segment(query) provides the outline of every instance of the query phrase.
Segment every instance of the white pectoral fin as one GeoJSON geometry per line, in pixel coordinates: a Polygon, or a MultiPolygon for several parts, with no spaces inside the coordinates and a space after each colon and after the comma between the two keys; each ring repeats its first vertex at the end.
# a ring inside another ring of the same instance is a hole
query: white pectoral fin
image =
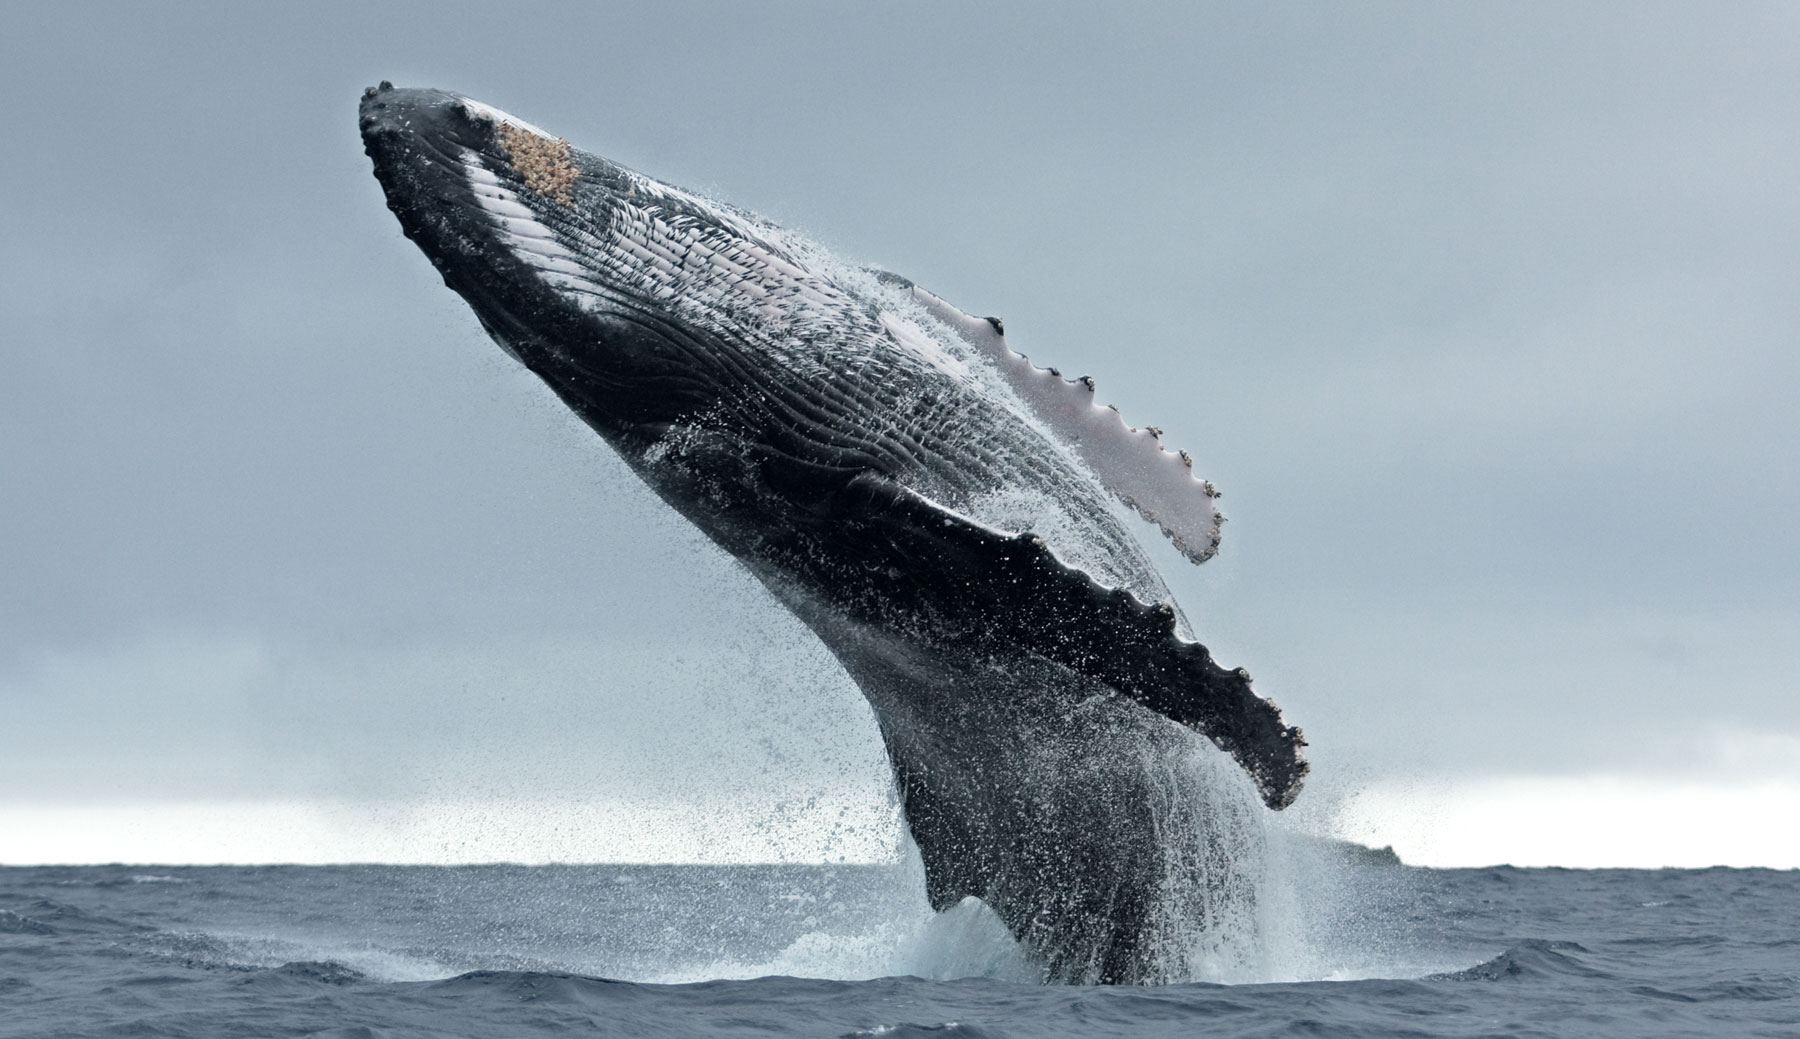
{"type": "Polygon", "coordinates": [[[1159,528],[1194,563],[1204,562],[1217,551],[1223,519],[1214,501],[1219,496],[1211,483],[1194,476],[1189,454],[1164,448],[1156,427],[1138,428],[1128,425],[1115,407],[1098,403],[1092,378],[1066,379],[1054,369],[1039,368],[1007,345],[998,319],[972,317],[921,287],[912,286],[914,297],[937,319],[952,329],[991,360],[1009,386],[1035,414],[1086,461],[1109,491],[1159,528]]]}

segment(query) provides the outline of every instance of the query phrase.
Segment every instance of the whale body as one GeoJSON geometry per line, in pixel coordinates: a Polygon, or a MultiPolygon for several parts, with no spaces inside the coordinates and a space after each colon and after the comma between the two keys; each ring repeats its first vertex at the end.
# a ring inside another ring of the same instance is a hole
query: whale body
{"type": "Polygon", "coordinates": [[[1093,383],[1035,367],[1008,347],[1000,321],[970,316],[898,275],[849,266],[768,221],[584,152],[522,120],[457,94],[380,86],[363,95],[359,129],[391,211],[489,334],[602,437],[652,490],[741,563],[832,650],[873,707],[935,909],[976,896],[998,915],[1051,982],[1142,982],[1181,979],[1203,891],[1222,867],[1205,813],[1242,810],[1213,790],[1221,773],[1191,767],[1206,740],[1240,764],[1249,807],[1286,807],[1306,772],[1300,733],[1251,690],[1248,674],[1213,662],[1128,526],[1135,511],[1198,562],[1218,548],[1216,493],[1153,429],[1134,429],[1095,399],[1093,383]]]}

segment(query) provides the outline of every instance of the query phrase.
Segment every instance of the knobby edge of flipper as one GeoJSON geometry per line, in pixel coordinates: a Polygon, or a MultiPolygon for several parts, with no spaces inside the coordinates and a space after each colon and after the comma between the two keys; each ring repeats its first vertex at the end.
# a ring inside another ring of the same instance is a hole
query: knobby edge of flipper
{"type": "Polygon", "coordinates": [[[1220,495],[1212,483],[1195,475],[1193,458],[1186,450],[1169,450],[1160,427],[1130,425],[1115,405],[1100,403],[1093,377],[1065,378],[1056,367],[1040,367],[1009,345],[1000,318],[973,316],[901,275],[870,268],[877,281],[906,292],[933,317],[973,348],[1013,391],[1024,407],[1088,464],[1105,489],[1158,529],[1194,564],[1204,563],[1218,552],[1225,518],[1216,503],[1220,495]]]}

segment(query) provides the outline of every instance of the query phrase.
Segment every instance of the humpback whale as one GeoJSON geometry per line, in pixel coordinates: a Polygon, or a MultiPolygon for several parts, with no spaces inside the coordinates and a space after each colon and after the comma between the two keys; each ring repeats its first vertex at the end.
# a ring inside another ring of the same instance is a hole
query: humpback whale
{"type": "Polygon", "coordinates": [[[1009,346],[1000,320],[969,315],[900,275],[850,265],[764,219],[585,152],[523,120],[458,94],[381,83],[363,94],[358,125],[390,211],[497,344],[544,382],[660,497],[745,567],[829,648],[871,703],[935,909],[976,896],[997,914],[1050,982],[1136,983],[1183,979],[1203,890],[1226,854],[1196,813],[1239,810],[1208,787],[1235,781],[1252,813],[1291,803],[1306,772],[1301,733],[1252,690],[1248,673],[1219,665],[1198,639],[1129,525],[1145,519],[1197,563],[1219,547],[1217,493],[1154,428],[1134,428],[1096,398],[1094,383],[1035,366],[1009,346]],[[1190,764],[1215,746],[1242,768],[1206,771],[1190,764]]]}

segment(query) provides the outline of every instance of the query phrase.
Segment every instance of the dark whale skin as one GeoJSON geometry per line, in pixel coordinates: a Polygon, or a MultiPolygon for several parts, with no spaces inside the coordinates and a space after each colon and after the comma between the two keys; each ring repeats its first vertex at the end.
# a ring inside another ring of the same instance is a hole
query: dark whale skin
{"type": "MultiPolygon", "coordinates": [[[[1180,979],[1193,920],[1171,901],[1171,869],[1193,875],[1227,852],[1199,825],[1174,853],[1170,829],[1207,801],[1201,774],[1178,767],[1200,734],[1237,759],[1271,808],[1290,803],[1305,772],[1300,734],[1251,691],[1247,673],[1218,666],[1204,646],[1181,635],[1185,622],[1140,549],[1061,449],[991,399],[883,339],[881,288],[831,281],[754,216],[685,194],[597,157],[529,138],[455,94],[381,86],[364,94],[359,119],[366,151],[400,225],[499,342],[603,438],[657,494],[747,568],[834,652],[873,706],[936,909],[976,895],[997,913],[1052,981],[1126,983],[1180,979]],[[1107,581],[1070,564],[1038,531],[997,529],[962,510],[1014,484],[1063,502],[1107,581]],[[521,139],[574,181],[568,192],[520,172],[521,139]],[[666,234],[637,244],[638,267],[616,261],[622,239],[648,212],[666,234]],[[496,186],[477,199],[471,162],[496,186]]],[[[879,286],[911,288],[906,280],[883,274],[879,286]]]]}

